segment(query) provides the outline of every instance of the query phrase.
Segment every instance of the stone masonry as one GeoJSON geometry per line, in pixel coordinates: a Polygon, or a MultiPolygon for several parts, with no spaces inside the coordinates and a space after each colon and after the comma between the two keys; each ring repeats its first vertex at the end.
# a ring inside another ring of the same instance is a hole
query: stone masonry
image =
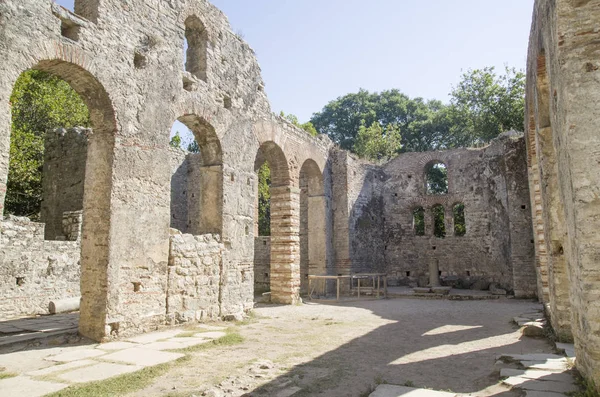
{"type": "Polygon", "coordinates": [[[600,0],[536,0],[529,46],[527,74],[526,120],[529,179],[535,235],[536,259],[540,296],[545,304],[554,330],[560,340],[575,342],[578,369],[600,388],[600,242],[598,231],[600,227],[600,174],[599,170],[600,156],[598,135],[600,90],[599,38],[600,0]]]}
{"type": "Polygon", "coordinates": [[[598,295],[598,193],[596,108],[598,73],[596,40],[600,0],[536,0],[528,65],[527,127],[525,139],[511,133],[482,148],[430,153],[405,153],[386,164],[371,164],[335,147],[326,136],[314,137],[271,113],[254,51],[232,31],[224,15],[205,0],[75,0],[74,13],[46,0],[7,0],[0,7],[0,105],[0,192],[5,193],[9,151],[11,116],[9,98],[18,75],[31,68],[43,70],[63,78],[78,92],[90,110],[92,126],[84,146],[74,149],[83,133],[63,132],[50,136],[46,169],[57,172],[45,181],[44,214],[47,238],[78,241],[44,241],[44,225],[10,217],[2,223],[2,280],[3,316],[40,313],[48,297],[62,298],[81,294],[80,334],[100,341],[144,332],[167,324],[218,318],[238,318],[253,307],[254,289],[270,288],[273,303],[297,304],[308,274],[388,273],[392,284],[418,285],[428,279],[429,264],[439,264],[443,282],[491,284],[519,297],[539,296],[547,305],[554,328],[562,339],[575,338],[581,372],[597,379],[600,373],[600,311],[598,295]],[[266,160],[272,169],[271,237],[256,236],[257,170],[266,160]],[[169,147],[169,131],[177,119],[193,131],[201,153],[191,154],[169,147]],[[438,161],[448,169],[448,194],[432,195],[426,192],[425,169],[438,161]],[[454,236],[453,207],[463,203],[467,234],[454,236]],[[433,237],[433,208],[443,208],[446,238],[433,237]],[[426,235],[416,235],[412,212],[423,208],[426,235]],[[63,207],[78,198],[80,207],[63,207]]]}

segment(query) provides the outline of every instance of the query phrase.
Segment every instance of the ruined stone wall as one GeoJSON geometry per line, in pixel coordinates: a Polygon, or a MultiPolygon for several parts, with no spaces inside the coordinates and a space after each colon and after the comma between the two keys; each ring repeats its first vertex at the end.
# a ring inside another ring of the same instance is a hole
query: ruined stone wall
{"type": "Polygon", "coordinates": [[[270,244],[270,236],[261,236],[255,238],[254,255],[254,289],[255,293],[265,292],[270,290],[270,255],[271,251],[270,244]]]}
{"type": "Polygon", "coordinates": [[[600,33],[597,28],[600,17],[600,1],[536,0],[528,54],[526,111],[528,132],[528,161],[530,169],[532,189],[532,201],[540,205],[534,214],[538,231],[536,250],[540,265],[540,282],[546,293],[544,297],[554,330],[559,338],[567,338],[572,335],[575,342],[578,369],[584,376],[597,382],[600,377],[600,312],[598,259],[600,255],[600,242],[597,237],[600,226],[600,205],[598,200],[600,152],[598,148],[599,111],[597,105],[600,100],[599,80],[600,70],[598,59],[600,33]]]}
{"type": "MultiPolygon", "coordinates": [[[[173,230],[171,238],[167,287],[167,321],[171,323],[180,323],[194,321],[216,320],[221,316],[220,292],[222,265],[222,258],[224,246],[220,240],[220,236],[211,234],[195,236],[173,230]]],[[[138,285],[134,286],[140,294],[144,294],[144,280],[140,279],[138,285]]]]}
{"type": "MultiPolygon", "coordinates": [[[[0,66],[0,191],[4,191],[7,172],[10,137],[10,95],[16,80],[22,72],[35,67],[65,79],[80,94],[90,110],[93,133],[89,142],[85,183],[82,249],[82,300],[80,330],[82,334],[97,340],[143,332],[164,324],[171,220],[171,174],[169,133],[174,121],[182,118],[194,127],[201,125],[215,133],[207,140],[198,142],[221,148],[218,165],[221,169],[222,192],[216,219],[221,221],[221,236],[226,251],[223,256],[222,313],[241,313],[252,306],[252,267],[254,240],[252,229],[254,214],[254,162],[260,144],[273,141],[284,153],[288,194],[280,196],[284,203],[282,216],[297,214],[298,171],[305,160],[312,157],[323,170],[331,141],[310,137],[303,131],[272,115],[254,51],[232,31],[225,16],[206,0],[131,0],[75,0],[76,15],[47,0],[10,1],[0,2],[0,56],[4,61],[0,66]],[[186,29],[196,40],[191,40],[184,66],[183,52],[186,29]],[[144,280],[144,295],[132,287],[137,280],[144,280]]],[[[282,301],[296,301],[297,230],[282,228],[281,232],[291,244],[277,259],[286,276],[281,278],[282,301]]]]}
{"type": "MultiPolygon", "coordinates": [[[[32,222],[27,218],[9,216],[0,222],[0,320],[23,316],[42,314],[48,314],[48,305],[51,300],[80,296],[80,241],[45,241],[44,236],[44,224],[32,222]]],[[[76,223],[79,219],[76,214],[69,214],[66,218],[68,224],[73,226],[73,230],[79,230],[81,225],[76,223]]],[[[73,238],[77,239],[78,234],[74,234],[73,238]]]]}
{"type": "Polygon", "coordinates": [[[49,240],[61,239],[63,213],[67,211],[80,211],[83,207],[84,184],[87,153],[88,136],[92,130],[80,128],[60,129],[47,132],[44,141],[44,161],[42,173],[42,192],[41,221],[45,223],[45,238],[49,240]]]}
{"type": "Polygon", "coordinates": [[[461,149],[442,152],[408,153],[402,154],[383,166],[374,165],[344,153],[334,151],[330,159],[332,166],[333,215],[335,255],[333,274],[345,274],[363,272],[386,272],[391,285],[415,285],[428,283],[428,263],[432,260],[439,260],[441,276],[453,285],[468,288],[478,281],[478,288],[487,288],[492,282],[520,297],[536,296],[536,281],[529,200],[525,145],[524,138],[505,136],[484,149],[461,149]],[[443,162],[448,168],[449,193],[442,195],[426,194],[425,174],[427,165],[437,161],[443,162]],[[446,238],[434,238],[432,208],[441,204],[445,210],[446,238]],[[454,236],[453,206],[460,203],[465,204],[466,236],[454,236]],[[413,211],[419,207],[425,208],[425,236],[416,236],[413,223],[413,211]]]}
{"type": "Polygon", "coordinates": [[[504,137],[495,141],[488,147],[481,149],[463,149],[440,152],[402,154],[385,166],[386,183],[383,189],[385,249],[385,261],[391,284],[426,284],[428,279],[428,263],[432,260],[438,260],[442,278],[448,278],[468,289],[475,281],[482,280],[484,286],[494,283],[520,296],[535,296],[535,276],[533,264],[533,248],[531,227],[526,222],[530,220],[529,197],[527,186],[527,170],[524,162],[525,144],[523,138],[504,137]],[[447,166],[449,194],[426,194],[426,166],[438,160],[447,166]],[[461,236],[454,235],[453,207],[460,202],[465,206],[466,235],[461,236]],[[434,237],[432,208],[437,205],[444,206],[445,238],[434,237]],[[413,224],[413,211],[421,206],[425,210],[425,236],[417,236],[413,224]]]}

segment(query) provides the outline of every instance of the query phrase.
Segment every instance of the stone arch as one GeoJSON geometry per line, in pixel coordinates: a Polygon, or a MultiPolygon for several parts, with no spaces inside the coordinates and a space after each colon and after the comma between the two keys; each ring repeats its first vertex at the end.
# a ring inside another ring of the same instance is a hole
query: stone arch
{"type": "MultiPolygon", "coordinates": [[[[113,290],[117,286],[109,282],[109,248],[108,244],[111,222],[112,169],[115,138],[118,128],[114,108],[107,92],[95,76],[83,66],[85,58],[74,51],[69,51],[67,46],[64,51],[59,52],[57,58],[63,59],[41,59],[26,69],[36,69],[52,74],[66,81],[80,96],[89,110],[93,133],[89,136],[84,186],[82,235],[81,244],[81,291],[82,297],[80,310],[79,333],[94,340],[100,340],[106,336],[106,332],[109,302],[119,293],[113,290]]],[[[6,170],[3,166],[2,185],[1,191],[5,192],[6,170]]],[[[2,192],[2,204],[5,198],[2,192]]],[[[10,132],[10,125],[6,131],[10,132]]]]}
{"type": "MultiPolygon", "coordinates": [[[[290,170],[287,159],[281,147],[272,141],[266,141],[260,145],[256,157],[254,167],[255,173],[267,161],[271,170],[271,203],[270,222],[271,226],[270,253],[270,280],[271,300],[276,303],[291,304],[298,302],[300,285],[299,252],[299,190],[293,186],[290,170]]],[[[258,219],[258,211],[256,211],[256,219],[258,219]]]]}
{"type": "Polygon", "coordinates": [[[440,160],[433,159],[427,163],[424,168],[424,176],[425,186],[424,186],[426,194],[435,195],[443,195],[448,194],[450,190],[449,188],[448,167],[446,163],[440,160]]]}
{"type": "Polygon", "coordinates": [[[432,220],[433,236],[440,238],[444,238],[447,232],[446,227],[446,218],[445,209],[444,205],[440,204],[436,204],[431,207],[431,216],[432,220]]]}
{"type": "Polygon", "coordinates": [[[412,227],[414,232],[416,236],[425,236],[426,232],[425,217],[425,210],[421,204],[412,208],[411,212],[412,220],[412,227]]]}
{"type": "Polygon", "coordinates": [[[210,234],[223,234],[223,185],[224,181],[223,164],[223,156],[221,144],[214,127],[203,118],[194,114],[185,114],[177,119],[193,132],[195,140],[198,145],[199,153],[191,153],[187,155],[187,217],[186,232],[195,235],[210,234]]]}
{"type": "Polygon", "coordinates": [[[460,237],[464,236],[467,232],[466,221],[466,215],[465,204],[462,202],[457,202],[452,205],[452,228],[454,232],[454,236],[460,237]]]}
{"type": "Polygon", "coordinates": [[[308,293],[308,275],[324,275],[326,271],[326,199],[324,193],[323,176],[322,172],[316,162],[312,159],[307,159],[303,164],[300,170],[299,182],[300,186],[300,258],[301,292],[308,293]]]}

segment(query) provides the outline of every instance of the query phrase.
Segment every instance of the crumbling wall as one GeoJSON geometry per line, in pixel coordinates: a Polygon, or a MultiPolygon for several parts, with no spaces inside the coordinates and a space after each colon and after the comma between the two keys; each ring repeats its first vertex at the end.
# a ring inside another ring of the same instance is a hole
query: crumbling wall
{"type": "Polygon", "coordinates": [[[535,289],[527,288],[527,283],[535,284],[531,227],[521,221],[530,219],[529,195],[526,183],[527,173],[523,155],[525,144],[522,138],[502,137],[484,149],[460,149],[441,152],[413,153],[402,154],[385,166],[386,182],[383,190],[385,247],[386,263],[391,285],[407,285],[426,284],[428,279],[428,263],[432,260],[438,260],[442,278],[455,286],[468,288],[478,281],[476,288],[486,288],[493,283],[520,296],[535,296],[535,289]],[[426,166],[439,161],[447,166],[449,194],[427,194],[426,189],[426,166]],[[454,234],[453,207],[461,202],[465,207],[466,234],[462,236],[454,234]],[[444,206],[445,239],[433,235],[433,206],[444,206]],[[413,222],[413,211],[421,206],[425,211],[425,236],[417,236],[413,222]],[[518,276],[519,288],[515,290],[514,266],[519,267],[518,276]],[[508,155],[517,150],[521,155],[508,155]],[[513,250],[512,237],[516,239],[513,250]]]}
{"type": "Polygon", "coordinates": [[[170,186],[171,196],[170,204],[171,214],[170,227],[183,233],[187,233],[188,213],[188,165],[187,156],[188,154],[185,150],[177,148],[170,148],[169,162],[171,169],[171,182],[170,186]]]}
{"type": "Polygon", "coordinates": [[[42,174],[42,192],[41,221],[45,223],[45,238],[49,240],[56,240],[62,237],[62,225],[63,213],[69,211],[80,211],[83,207],[84,184],[87,155],[87,142],[91,130],[82,128],[72,128],[70,129],[58,129],[47,132],[44,141],[44,160],[42,174]]]}
{"type": "MultiPolygon", "coordinates": [[[[220,236],[211,234],[195,236],[173,230],[170,241],[170,250],[167,287],[167,321],[174,323],[196,321],[217,320],[220,315],[220,290],[222,266],[222,258],[224,246],[220,240],[220,236]]],[[[143,294],[143,279],[136,288],[143,294]]]]}
{"type": "Polygon", "coordinates": [[[48,305],[51,300],[80,296],[80,243],[78,239],[81,226],[80,213],[70,213],[65,218],[65,222],[71,232],[67,234],[75,241],[45,241],[44,236],[44,224],[32,222],[27,218],[9,216],[0,222],[0,320],[29,315],[48,314],[48,305]]]}

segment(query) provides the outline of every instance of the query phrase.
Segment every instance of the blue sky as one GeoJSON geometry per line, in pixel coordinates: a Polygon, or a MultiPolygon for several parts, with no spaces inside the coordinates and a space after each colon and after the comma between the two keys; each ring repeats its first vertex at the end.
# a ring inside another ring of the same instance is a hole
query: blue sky
{"type": "MultiPolygon", "coordinates": [[[[241,33],[257,54],[273,110],[296,114],[301,121],[306,121],[331,100],[360,88],[376,91],[397,88],[410,96],[447,101],[452,86],[457,84],[463,70],[488,66],[504,69],[504,65],[524,68],[534,0],[365,0],[212,0],[229,18],[233,31],[241,33]]],[[[72,8],[73,0],[57,0],[58,3],[72,8]]]]}

